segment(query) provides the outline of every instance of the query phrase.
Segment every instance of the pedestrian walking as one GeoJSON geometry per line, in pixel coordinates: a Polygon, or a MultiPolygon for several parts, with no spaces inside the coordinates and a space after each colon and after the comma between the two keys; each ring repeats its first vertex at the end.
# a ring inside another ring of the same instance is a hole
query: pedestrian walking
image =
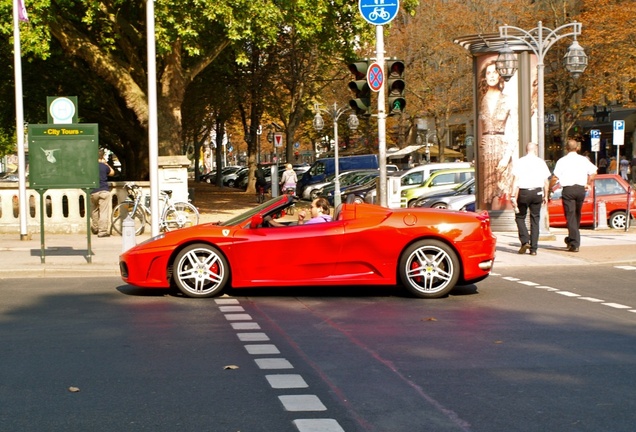
{"type": "Polygon", "coordinates": [[[98,154],[99,186],[91,191],[91,231],[99,237],[109,237],[109,227],[110,215],[112,208],[112,204],[110,190],[108,183],[108,177],[115,174],[114,169],[105,161],[105,151],[101,148],[98,154]]]}
{"type": "Polygon", "coordinates": [[[576,152],[580,151],[580,143],[573,139],[569,139],[566,144],[566,148],[567,154],[558,160],[555,166],[554,173],[563,188],[562,193],[562,201],[568,232],[568,236],[564,239],[567,246],[567,250],[571,252],[578,252],[580,245],[580,230],[581,211],[586,192],[589,189],[593,186],[593,181],[598,168],[587,159],[576,152]]]}
{"type": "Polygon", "coordinates": [[[515,219],[521,244],[518,254],[525,254],[529,250],[531,255],[537,255],[540,226],[540,213],[542,205],[547,203],[550,171],[545,161],[537,156],[537,143],[530,142],[526,146],[526,155],[516,160],[513,164],[512,172],[513,180],[511,202],[515,210],[515,219]],[[528,210],[530,214],[530,233],[529,235],[526,221],[528,210]]]}
{"type": "Polygon", "coordinates": [[[630,181],[630,163],[627,159],[626,156],[622,156],[622,157],[619,164],[619,171],[622,178],[627,181],[630,181]]]}

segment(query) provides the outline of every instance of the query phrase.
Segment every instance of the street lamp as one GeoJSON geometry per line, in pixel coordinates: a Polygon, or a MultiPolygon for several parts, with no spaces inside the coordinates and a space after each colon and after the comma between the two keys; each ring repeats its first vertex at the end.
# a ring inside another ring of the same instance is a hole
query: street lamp
{"type": "MultiPolygon", "coordinates": [[[[327,109],[321,109],[317,103],[314,107],[316,114],[313,120],[313,126],[315,130],[319,132],[323,129],[325,124],[320,112],[322,112],[330,116],[333,121],[334,143],[334,162],[335,166],[334,191],[334,208],[341,204],[341,195],[339,177],[339,156],[338,133],[338,121],[342,114],[343,114],[351,109],[347,106],[338,108],[335,102],[332,107],[327,109]]],[[[347,120],[347,124],[352,131],[356,130],[359,125],[359,121],[356,115],[352,113],[347,120]]]]}
{"type": "MultiPolygon", "coordinates": [[[[539,155],[540,159],[545,159],[545,127],[544,104],[544,58],[549,49],[559,40],[566,37],[572,36],[574,40],[564,57],[565,66],[575,79],[581,75],[587,66],[588,62],[587,56],[575,38],[581,34],[582,23],[575,22],[563,25],[553,30],[543,26],[540,20],[537,27],[528,31],[513,26],[505,25],[499,27],[500,37],[504,39],[504,48],[500,53],[496,61],[496,67],[499,74],[506,82],[512,77],[517,69],[517,60],[507,42],[509,38],[522,42],[532,50],[537,58],[537,136],[539,155]]],[[[541,212],[540,235],[544,238],[552,238],[549,229],[549,216],[546,204],[542,204],[541,212]]]]}
{"type": "Polygon", "coordinates": [[[532,50],[537,58],[537,82],[538,86],[537,115],[538,119],[537,126],[537,134],[539,157],[545,159],[545,142],[544,129],[545,125],[544,110],[544,58],[549,49],[559,40],[565,37],[573,36],[574,40],[564,57],[565,68],[576,78],[582,74],[588,63],[587,56],[575,38],[581,34],[581,23],[575,22],[563,25],[553,30],[543,26],[540,20],[537,27],[528,31],[514,26],[504,25],[499,27],[500,37],[505,39],[504,47],[496,60],[496,69],[506,82],[513,76],[517,69],[517,60],[507,42],[508,38],[522,42],[532,50]],[[563,30],[564,34],[557,34],[563,30]]]}

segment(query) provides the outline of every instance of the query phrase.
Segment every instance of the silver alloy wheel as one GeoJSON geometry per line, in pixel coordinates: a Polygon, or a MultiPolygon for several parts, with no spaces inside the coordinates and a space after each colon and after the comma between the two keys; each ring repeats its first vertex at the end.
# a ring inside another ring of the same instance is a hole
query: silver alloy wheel
{"type": "Polygon", "coordinates": [[[206,244],[193,244],[183,249],[177,256],[173,264],[173,275],[175,283],[181,292],[188,297],[196,297],[200,298],[213,296],[221,292],[224,288],[228,280],[229,274],[229,267],[225,258],[216,248],[206,244]]]}
{"type": "Polygon", "coordinates": [[[612,214],[609,221],[609,226],[614,229],[625,229],[627,221],[626,213],[621,211],[612,214]]]}
{"type": "Polygon", "coordinates": [[[405,250],[400,260],[400,275],[403,285],[414,295],[421,298],[436,298],[444,296],[450,292],[459,279],[460,269],[459,261],[455,252],[449,245],[437,240],[422,240],[415,243],[405,250]]]}

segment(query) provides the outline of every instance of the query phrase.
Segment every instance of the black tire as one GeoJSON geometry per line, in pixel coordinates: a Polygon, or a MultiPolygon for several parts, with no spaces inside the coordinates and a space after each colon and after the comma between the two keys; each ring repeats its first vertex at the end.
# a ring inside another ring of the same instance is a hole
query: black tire
{"type": "Polygon", "coordinates": [[[429,299],[442,297],[448,294],[454,287],[459,279],[460,271],[460,266],[458,258],[454,250],[449,246],[441,241],[429,239],[430,240],[421,240],[408,247],[401,256],[399,264],[399,272],[402,283],[408,291],[416,297],[429,299]]]}
{"type": "Polygon", "coordinates": [[[322,195],[320,193],[323,191],[319,189],[313,189],[310,193],[310,197],[311,201],[315,200],[316,199],[322,195]]]}
{"type": "MultiPolygon", "coordinates": [[[[133,211],[134,205],[132,202],[124,202],[115,207],[112,214],[111,231],[111,235],[113,231],[121,235],[122,231],[122,224],[128,214],[133,211]]],[[[144,232],[146,220],[142,211],[138,208],[132,217],[135,224],[135,234],[139,235],[144,232]]]]}
{"type": "Polygon", "coordinates": [[[410,201],[409,201],[407,206],[410,208],[411,208],[415,207],[417,200],[412,200],[410,201]]]}
{"type": "Polygon", "coordinates": [[[173,278],[176,286],[184,295],[194,298],[202,298],[211,297],[220,294],[225,287],[229,278],[229,267],[227,262],[223,255],[214,247],[210,245],[201,243],[191,245],[185,248],[177,255],[173,264],[173,278]]]}
{"type": "Polygon", "coordinates": [[[448,208],[448,205],[446,203],[442,202],[439,202],[432,205],[431,208],[446,209],[448,208]]]}
{"type": "Polygon", "coordinates": [[[227,182],[227,186],[230,187],[232,187],[233,188],[235,184],[235,180],[230,180],[227,182]]]}
{"type": "Polygon", "coordinates": [[[609,222],[608,224],[610,228],[616,229],[620,229],[624,230],[626,226],[627,222],[627,219],[626,212],[620,211],[616,212],[614,212],[610,217],[609,222]]]}

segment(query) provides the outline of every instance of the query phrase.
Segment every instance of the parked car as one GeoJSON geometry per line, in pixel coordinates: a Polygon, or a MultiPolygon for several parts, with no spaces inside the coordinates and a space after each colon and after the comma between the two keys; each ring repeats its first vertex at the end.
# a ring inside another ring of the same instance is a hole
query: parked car
{"type": "MultiPolygon", "coordinates": [[[[327,187],[334,184],[335,174],[331,174],[333,175],[328,176],[324,181],[308,185],[303,189],[302,194],[302,199],[308,200],[312,200],[318,197],[322,192],[323,188],[327,187]]],[[[350,170],[350,171],[339,172],[339,180],[341,184],[348,184],[350,180],[354,178],[360,174],[360,173],[373,171],[375,170],[350,170]]]]}
{"type": "Polygon", "coordinates": [[[475,178],[473,177],[453,189],[440,192],[422,198],[418,198],[414,203],[414,207],[439,208],[449,208],[449,204],[455,197],[460,196],[472,195],[474,200],[475,188],[475,178]]]}
{"type": "MultiPolygon", "coordinates": [[[[472,166],[467,162],[443,162],[441,163],[431,163],[416,166],[405,171],[390,172],[388,180],[395,179],[398,183],[394,187],[395,199],[390,199],[387,204],[391,208],[396,208],[401,206],[400,200],[401,191],[405,189],[420,186],[429,178],[432,173],[445,169],[460,168],[467,168],[472,166]]],[[[365,198],[365,202],[373,204],[378,202],[377,193],[377,189],[366,194],[365,198]]]]}
{"type": "MultiPolygon", "coordinates": [[[[335,158],[325,158],[317,159],[308,170],[303,175],[299,180],[297,188],[298,193],[302,193],[305,187],[308,185],[324,181],[325,178],[335,173],[335,158]]],[[[338,158],[339,172],[361,169],[377,169],[379,166],[377,155],[372,154],[366,155],[344,156],[338,158]]]]}
{"type": "MultiPolygon", "coordinates": [[[[380,174],[378,170],[374,170],[369,172],[362,172],[348,182],[340,185],[341,203],[350,189],[356,188],[363,184],[368,185],[370,182],[375,184],[375,180],[380,174]]],[[[332,183],[322,189],[320,196],[326,197],[331,205],[334,205],[335,184],[332,183]]]]}
{"type": "Polygon", "coordinates": [[[401,207],[413,207],[417,199],[426,197],[439,192],[453,189],[470,178],[474,178],[474,168],[461,168],[441,170],[435,172],[421,185],[407,189],[401,190],[401,207]]]}
{"type": "MultiPolygon", "coordinates": [[[[242,168],[241,166],[227,166],[221,169],[222,180],[223,184],[225,181],[226,176],[235,172],[242,168]]],[[[214,183],[216,180],[217,171],[215,170],[200,176],[200,181],[208,183],[214,183]]]]}
{"type": "MultiPolygon", "coordinates": [[[[624,229],[627,222],[627,195],[631,187],[629,183],[616,174],[600,174],[595,177],[593,190],[588,190],[583,205],[581,215],[581,226],[593,226],[594,222],[594,201],[595,195],[597,203],[601,201],[605,203],[607,222],[608,226],[615,229],[624,229]]],[[[552,192],[548,207],[550,227],[565,227],[566,223],[561,196],[562,189],[557,183],[557,188],[552,192]]],[[[629,207],[632,219],[636,217],[636,199],[634,191],[632,189],[629,207]]]]}
{"type": "Polygon", "coordinates": [[[174,285],[185,295],[191,297],[209,297],[221,294],[226,287],[241,288],[259,287],[375,285],[396,286],[399,282],[416,298],[437,298],[445,296],[457,285],[473,284],[486,278],[490,272],[495,258],[496,238],[492,233],[488,214],[425,209],[390,209],[368,204],[341,204],[335,211],[333,221],[316,224],[289,225],[270,227],[266,221],[268,216],[275,217],[297,201],[293,196],[284,195],[272,199],[234,218],[218,224],[209,223],[165,233],[133,247],[120,255],[121,278],[129,285],[147,288],[169,288],[174,285]],[[289,253],[294,250],[311,251],[307,253],[289,253]]]}
{"type": "Polygon", "coordinates": [[[223,184],[226,186],[231,187],[235,187],[236,183],[236,180],[238,176],[248,171],[248,167],[242,167],[242,168],[238,170],[223,177],[223,184]]]}
{"type": "Polygon", "coordinates": [[[358,204],[364,203],[367,195],[368,194],[376,190],[377,184],[377,176],[362,184],[348,189],[342,193],[342,197],[341,202],[357,203],[358,204]]]}

